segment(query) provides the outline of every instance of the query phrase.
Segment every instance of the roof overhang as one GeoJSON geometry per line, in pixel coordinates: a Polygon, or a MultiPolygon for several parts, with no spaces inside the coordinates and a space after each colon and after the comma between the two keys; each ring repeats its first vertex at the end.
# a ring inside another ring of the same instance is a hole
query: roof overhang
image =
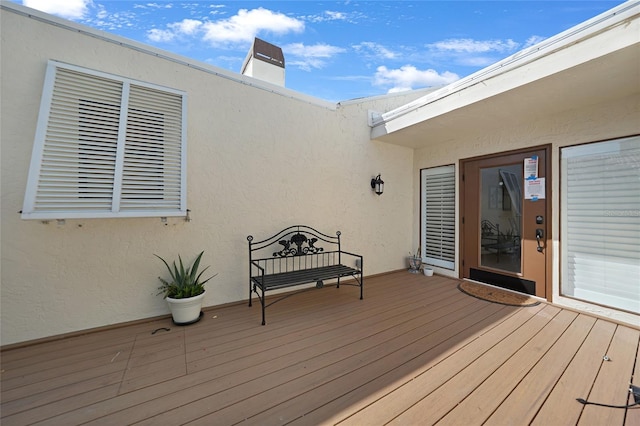
{"type": "Polygon", "coordinates": [[[629,1],[607,12],[443,88],[396,109],[373,117],[371,124],[371,139],[416,148],[428,146],[430,141],[441,142],[479,133],[486,129],[516,121],[530,121],[584,105],[606,102],[640,93],[640,1],[629,1]]]}

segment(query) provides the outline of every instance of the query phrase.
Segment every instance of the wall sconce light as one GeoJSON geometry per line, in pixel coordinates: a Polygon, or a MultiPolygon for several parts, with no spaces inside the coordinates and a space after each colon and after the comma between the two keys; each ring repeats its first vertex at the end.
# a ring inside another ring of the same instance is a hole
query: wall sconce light
{"type": "Polygon", "coordinates": [[[381,178],[381,174],[378,174],[375,178],[371,179],[371,187],[375,192],[377,195],[381,195],[383,193],[384,187],[384,182],[381,178]]]}

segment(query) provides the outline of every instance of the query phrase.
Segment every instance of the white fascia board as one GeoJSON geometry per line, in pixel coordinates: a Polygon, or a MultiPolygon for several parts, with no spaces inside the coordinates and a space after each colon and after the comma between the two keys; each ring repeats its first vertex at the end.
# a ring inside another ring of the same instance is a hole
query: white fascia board
{"type": "Polygon", "coordinates": [[[503,60],[405,105],[377,116],[371,124],[371,140],[393,132],[487,98],[559,72],[630,45],[638,43],[640,6],[640,1],[634,0],[625,3],[566,31],[519,52],[503,60]],[[582,41],[601,36],[607,40],[603,43],[598,43],[598,49],[581,45],[582,41]]]}
{"type": "Polygon", "coordinates": [[[11,2],[0,0],[0,10],[4,12],[12,12],[36,20],[110,43],[163,59],[194,69],[252,87],[331,110],[337,110],[337,103],[327,101],[257,79],[229,71],[179,55],[103,31],[70,21],[11,2]]]}

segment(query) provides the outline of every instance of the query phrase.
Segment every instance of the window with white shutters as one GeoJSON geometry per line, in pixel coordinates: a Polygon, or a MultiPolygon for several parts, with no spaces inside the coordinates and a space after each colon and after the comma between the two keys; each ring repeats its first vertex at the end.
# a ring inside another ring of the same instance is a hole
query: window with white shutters
{"type": "Polygon", "coordinates": [[[455,269],[455,167],[451,165],[421,170],[421,185],[422,199],[421,214],[422,218],[421,229],[422,240],[421,247],[423,261],[431,265],[449,269],[455,269]]]}
{"type": "Polygon", "coordinates": [[[561,149],[561,233],[562,259],[561,294],[567,296],[594,303],[640,314],[640,136],[627,138],[571,147],[561,149]]]}
{"type": "Polygon", "coordinates": [[[185,136],[186,94],[182,92],[53,61],[49,61],[47,70],[22,215],[24,219],[51,219],[179,216],[186,216],[186,140],[185,136]]]}

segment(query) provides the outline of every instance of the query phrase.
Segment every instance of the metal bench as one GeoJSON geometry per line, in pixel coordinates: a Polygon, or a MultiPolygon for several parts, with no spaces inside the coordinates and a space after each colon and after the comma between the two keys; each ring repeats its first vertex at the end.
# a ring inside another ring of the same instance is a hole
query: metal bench
{"type": "Polygon", "coordinates": [[[316,282],[315,288],[322,288],[326,280],[335,280],[336,287],[340,288],[340,278],[349,277],[353,279],[343,284],[360,287],[360,299],[363,299],[362,256],[342,250],[340,241],[341,231],[336,232],[336,236],[331,236],[304,225],[297,225],[286,228],[265,240],[254,242],[254,237],[250,235],[246,238],[249,244],[249,306],[252,307],[252,293],[256,294],[262,305],[262,325],[266,325],[265,316],[265,308],[293,294],[288,293],[266,305],[265,295],[268,291],[282,289],[316,282]]]}

